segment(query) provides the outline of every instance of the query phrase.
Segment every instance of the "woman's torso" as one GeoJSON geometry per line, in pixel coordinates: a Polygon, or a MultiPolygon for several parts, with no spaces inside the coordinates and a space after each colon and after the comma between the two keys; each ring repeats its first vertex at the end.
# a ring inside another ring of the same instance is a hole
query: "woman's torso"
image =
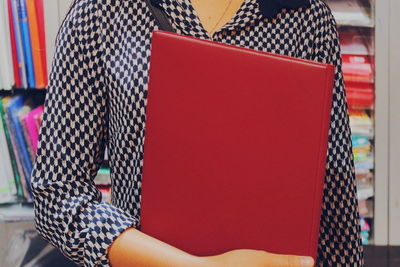
{"type": "MultiPolygon", "coordinates": [[[[140,204],[143,158],[144,132],[146,119],[145,111],[147,100],[147,92],[151,37],[152,30],[157,28],[144,1],[130,1],[116,0],[114,5],[104,6],[101,11],[103,24],[103,57],[109,102],[109,150],[112,186],[112,203],[140,219],[140,204]]],[[[326,15],[330,12],[328,7],[320,0],[311,0],[311,6],[293,10],[283,10],[273,19],[263,19],[256,0],[245,0],[231,21],[222,28],[216,31],[212,37],[204,30],[189,0],[162,0],[162,5],[177,33],[255,49],[300,58],[325,62],[329,52],[315,48],[324,46],[321,34],[325,32],[325,27],[331,22],[326,15]]],[[[329,151],[331,160],[337,158],[334,151],[343,151],[347,153],[350,149],[349,144],[339,141],[343,136],[350,133],[344,128],[337,128],[331,141],[335,149],[329,151]]],[[[330,249],[325,243],[324,253],[343,254],[340,248],[336,248],[337,241],[333,241],[330,249]]],[[[349,250],[359,253],[357,234],[353,235],[349,250]]],[[[348,115],[342,110],[336,110],[336,118],[344,118],[348,115]]],[[[338,202],[331,207],[334,214],[341,211],[338,202]]],[[[356,233],[354,217],[346,219],[351,221],[352,233],[356,233]]],[[[341,171],[338,166],[332,167],[328,172],[337,173],[341,171]]],[[[341,94],[335,101],[343,101],[343,92],[337,92],[341,94]]],[[[330,238],[329,229],[325,229],[323,225],[322,231],[328,233],[326,239],[330,238]]],[[[328,187],[335,187],[335,183],[340,181],[330,181],[328,187]]],[[[336,63],[341,64],[339,58],[335,58],[336,63]]],[[[330,227],[328,223],[330,219],[326,219],[326,227],[330,227]]],[[[350,164],[343,168],[351,168],[350,164]]]]}
{"type": "MultiPolygon", "coordinates": [[[[115,5],[114,15],[109,17],[109,27],[105,31],[106,40],[103,44],[105,48],[103,58],[107,61],[105,70],[108,80],[110,131],[110,152],[113,186],[113,204],[128,210],[134,215],[139,215],[140,204],[139,200],[141,184],[141,172],[143,164],[143,154],[144,132],[146,118],[145,111],[147,100],[147,91],[151,36],[151,32],[155,27],[144,1],[121,1],[121,4],[115,5]]],[[[202,26],[191,5],[189,0],[181,0],[177,1],[165,0],[163,6],[172,19],[172,25],[178,33],[259,50],[307,59],[316,59],[313,46],[315,28],[317,24],[318,9],[326,8],[321,1],[313,1],[311,8],[303,8],[299,10],[280,14],[273,21],[259,20],[261,14],[255,0],[245,0],[232,20],[210,38],[202,26]]]]}

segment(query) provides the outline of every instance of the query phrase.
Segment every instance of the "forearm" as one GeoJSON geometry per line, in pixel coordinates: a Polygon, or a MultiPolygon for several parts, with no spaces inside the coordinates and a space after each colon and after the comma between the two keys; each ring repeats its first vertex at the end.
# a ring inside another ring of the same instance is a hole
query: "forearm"
{"type": "Polygon", "coordinates": [[[166,267],[170,266],[179,267],[194,266],[192,267],[201,266],[205,266],[204,264],[205,258],[196,257],[174,247],[147,235],[134,228],[129,228],[117,237],[111,245],[109,249],[108,256],[112,267],[128,267],[132,266],[139,267],[143,266],[150,267],[166,267]]]}

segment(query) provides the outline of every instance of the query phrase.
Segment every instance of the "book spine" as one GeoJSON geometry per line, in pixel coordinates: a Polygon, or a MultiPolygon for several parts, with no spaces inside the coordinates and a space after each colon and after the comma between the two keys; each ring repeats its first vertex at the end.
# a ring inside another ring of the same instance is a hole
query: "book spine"
{"type": "Polygon", "coordinates": [[[28,20],[27,13],[26,0],[17,0],[17,7],[20,25],[24,56],[25,60],[27,77],[28,81],[28,86],[31,88],[35,88],[36,84],[35,83],[35,78],[33,61],[32,54],[31,42],[30,37],[28,20]]]}
{"type": "MultiPolygon", "coordinates": [[[[0,115],[0,136],[1,142],[0,140],[1,145],[4,149],[3,148],[0,152],[2,154],[1,158],[3,162],[0,162],[0,164],[3,164],[4,170],[0,175],[3,174],[6,179],[11,195],[17,195],[17,187],[15,183],[14,174],[12,168],[12,166],[10,156],[10,152],[8,151],[7,140],[2,117],[0,115]]],[[[1,103],[1,99],[0,102],[0,108],[2,108],[1,103]]]]}
{"type": "Polygon", "coordinates": [[[41,56],[39,36],[39,32],[36,13],[35,0],[26,0],[27,2],[28,20],[30,36],[32,48],[32,52],[34,71],[35,76],[36,88],[45,88],[43,73],[42,57],[41,56]]]}
{"type": "Polygon", "coordinates": [[[36,14],[38,27],[39,35],[39,45],[40,45],[39,49],[41,57],[42,64],[42,68],[44,83],[44,87],[48,86],[47,56],[46,45],[46,33],[45,28],[44,13],[43,0],[35,0],[36,14]]]}
{"type": "Polygon", "coordinates": [[[16,136],[17,146],[19,146],[19,150],[21,158],[22,165],[24,173],[24,179],[27,190],[29,193],[29,201],[31,198],[30,181],[30,177],[32,169],[32,164],[29,156],[27,143],[25,141],[24,135],[21,123],[19,119],[18,112],[20,110],[14,109],[13,112],[12,117],[12,121],[14,125],[15,131],[16,136]]]}
{"type": "Polygon", "coordinates": [[[43,0],[44,21],[45,25],[46,32],[46,36],[45,43],[46,41],[47,65],[47,70],[49,75],[51,69],[51,65],[54,58],[55,52],[55,45],[57,33],[60,27],[60,21],[59,12],[53,12],[59,10],[59,6],[61,1],[49,0],[43,0]]]}
{"type": "Polygon", "coordinates": [[[43,111],[43,105],[41,105],[37,107],[30,112],[26,119],[26,122],[31,140],[31,141],[33,148],[34,156],[36,156],[37,149],[38,145],[38,141],[39,131],[40,125],[38,128],[37,126],[35,118],[36,115],[40,116],[40,115],[43,111]]]}
{"type": "Polygon", "coordinates": [[[14,82],[13,71],[12,65],[10,64],[12,61],[11,55],[10,36],[9,25],[8,10],[6,1],[2,0],[0,2],[0,37],[1,35],[0,42],[0,57],[3,61],[3,64],[1,64],[1,72],[3,84],[1,88],[9,90],[11,89],[14,82]]]}
{"type": "Polygon", "coordinates": [[[12,6],[12,13],[14,28],[16,44],[16,49],[18,62],[18,66],[21,79],[21,87],[27,88],[28,87],[26,71],[25,66],[25,62],[23,48],[21,32],[20,27],[18,11],[17,6],[17,1],[19,0],[11,0],[12,6]]]}
{"type": "Polygon", "coordinates": [[[10,151],[13,151],[13,155],[15,160],[16,166],[16,171],[18,179],[17,184],[21,186],[22,190],[22,194],[23,198],[27,199],[29,196],[25,183],[23,182],[25,179],[22,163],[20,156],[20,152],[16,141],[14,130],[12,126],[11,118],[10,117],[9,110],[6,106],[4,111],[7,111],[3,114],[5,115],[6,126],[7,126],[10,145],[10,151]]]}
{"type": "Polygon", "coordinates": [[[31,165],[31,169],[34,163],[34,153],[28,126],[27,121],[28,114],[22,114],[19,116],[19,120],[21,124],[23,132],[24,139],[26,144],[27,151],[28,151],[29,158],[31,165]]]}
{"type": "Polygon", "coordinates": [[[2,120],[2,124],[4,125],[4,132],[6,139],[7,150],[8,150],[13,175],[16,187],[16,195],[22,198],[23,196],[23,190],[20,182],[20,178],[16,161],[13,149],[12,150],[12,145],[8,128],[6,120],[3,101],[4,101],[4,98],[0,100],[0,120],[2,120]]]}
{"type": "Polygon", "coordinates": [[[10,35],[10,39],[12,54],[12,63],[13,67],[14,77],[15,86],[20,88],[21,86],[22,88],[20,73],[18,65],[18,59],[15,36],[14,23],[12,12],[12,5],[11,0],[7,0],[8,8],[8,12],[10,35]]]}
{"type": "MultiPolygon", "coordinates": [[[[0,118],[0,147],[6,148],[1,150],[0,151],[0,157],[3,161],[7,161],[0,165],[0,203],[5,203],[10,202],[15,200],[13,196],[16,194],[16,188],[15,181],[13,178],[13,174],[11,168],[11,162],[8,156],[8,152],[4,127],[5,127],[3,122],[0,118]]],[[[0,100],[0,109],[1,107],[1,98],[0,100]]]]}
{"type": "MultiPolygon", "coordinates": [[[[0,204],[11,202],[12,196],[10,192],[9,187],[7,182],[7,178],[5,177],[3,173],[5,172],[4,165],[0,164],[0,204]]],[[[2,140],[0,139],[0,145],[2,145],[2,140]]],[[[0,137],[1,139],[1,132],[0,133],[0,137]]],[[[0,130],[1,131],[1,128],[0,130]]]]}

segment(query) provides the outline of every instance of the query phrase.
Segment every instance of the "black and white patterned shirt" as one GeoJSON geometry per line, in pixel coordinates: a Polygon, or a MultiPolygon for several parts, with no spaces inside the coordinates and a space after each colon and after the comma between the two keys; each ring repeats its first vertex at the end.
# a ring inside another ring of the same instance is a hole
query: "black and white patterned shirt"
{"type": "MultiPolygon", "coordinates": [[[[56,50],[52,63],[36,159],[32,173],[31,186],[34,196],[35,222],[38,232],[77,264],[88,266],[109,266],[108,249],[113,240],[124,230],[140,223],[140,203],[144,134],[151,35],[152,30],[157,28],[148,8],[143,0],[79,0],[72,8],[61,27],[56,42],[56,50]],[[93,181],[102,162],[106,145],[108,146],[112,185],[112,203],[101,202],[101,196],[93,181]]],[[[178,33],[284,55],[334,64],[336,68],[328,152],[318,252],[319,266],[363,266],[363,262],[352,148],[336,23],[327,5],[320,0],[311,0],[311,5],[293,10],[283,8],[273,19],[262,17],[257,0],[245,0],[233,18],[211,37],[203,27],[189,0],[160,0],[174,28],[178,33]]]]}

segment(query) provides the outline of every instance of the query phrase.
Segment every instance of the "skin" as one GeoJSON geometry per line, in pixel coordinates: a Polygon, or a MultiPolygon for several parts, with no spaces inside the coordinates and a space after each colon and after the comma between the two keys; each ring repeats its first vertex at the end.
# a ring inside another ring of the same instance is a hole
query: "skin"
{"type": "MultiPolygon", "coordinates": [[[[310,267],[314,265],[314,260],[310,257],[302,257],[298,256],[274,254],[259,250],[252,250],[244,249],[231,251],[218,255],[206,257],[200,257],[189,254],[143,233],[134,228],[129,228],[119,235],[110,246],[108,252],[108,256],[112,267],[184,267],[188,266],[193,267],[201,266],[214,267],[241,267],[245,266],[252,267],[310,267]]],[[[210,36],[230,20],[242,4],[243,0],[191,0],[193,6],[203,26],[208,32],[210,36]]]]}
{"type": "Polygon", "coordinates": [[[236,12],[240,7],[244,0],[221,0],[217,1],[213,0],[192,0],[191,2],[193,7],[201,22],[204,29],[208,32],[210,36],[219,29],[232,19],[236,12]]]}
{"type": "Polygon", "coordinates": [[[264,251],[243,249],[230,251],[226,253],[218,255],[206,257],[200,257],[189,254],[185,252],[147,235],[133,228],[129,228],[117,237],[111,245],[109,249],[109,258],[110,262],[113,267],[202,267],[241,267],[245,266],[252,267],[313,267],[313,258],[287,255],[272,254],[264,251]]]}

